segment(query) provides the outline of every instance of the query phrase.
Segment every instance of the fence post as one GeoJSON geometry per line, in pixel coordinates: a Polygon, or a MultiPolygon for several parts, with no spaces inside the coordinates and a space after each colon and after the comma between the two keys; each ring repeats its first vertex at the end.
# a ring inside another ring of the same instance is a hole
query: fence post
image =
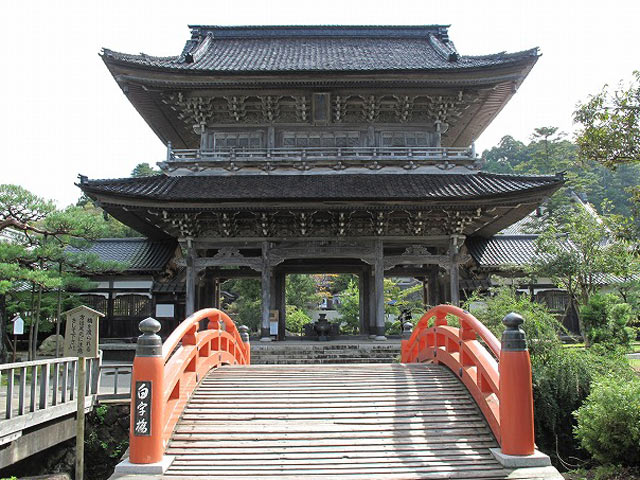
{"type": "Polygon", "coordinates": [[[510,313],[502,320],[507,329],[503,332],[499,368],[499,384],[500,398],[499,406],[501,441],[501,451],[503,455],[524,456],[535,454],[532,378],[530,356],[528,351],[524,332],[520,327],[524,320],[521,316],[515,313],[510,313]]]}
{"type": "Polygon", "coordinates": [[[130,436],[130,462],[134,464],[145,464],[161,462],[164,452],[163,436],[164,422],[163,400],[164,390],[163,380],[164,374],[164,361],[162,355],[162,340],[157,334],[161,327],[160,323],[152,318],[148,318],[139,323],[139,328],[142,334],[138,339],[132,374],[130,436]]]}

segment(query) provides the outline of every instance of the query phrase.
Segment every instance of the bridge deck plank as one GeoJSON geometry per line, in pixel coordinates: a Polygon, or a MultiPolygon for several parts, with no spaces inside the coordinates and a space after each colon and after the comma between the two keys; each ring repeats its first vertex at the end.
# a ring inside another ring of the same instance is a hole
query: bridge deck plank
{"type": "Polygon", "coordinates": [[[416,479],[506,479],[507,473],[488,451],[497,445],[486,422],[464,387],[450,371],[435,365],[352,364],[348,365],[274,365],[224,367],[211,372],[202,382],[191,398],[173,434],[166,454],[177,457],[163,478],[193,480],[230,478],[237,480],[264,478],[283,480],[304,478],[309,480],[416,479]]]}

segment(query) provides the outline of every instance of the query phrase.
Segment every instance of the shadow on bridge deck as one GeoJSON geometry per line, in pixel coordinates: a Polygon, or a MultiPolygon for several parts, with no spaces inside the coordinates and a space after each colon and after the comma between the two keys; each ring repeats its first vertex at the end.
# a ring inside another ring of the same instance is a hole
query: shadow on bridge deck
{"type": "Polygon", "coordinates": [[[562,478],[540,470],[540,476],[532,476],[532,468],[525,476],[503,468],[490,453],[489,448],[498,446],[484,418],[461,382],[446,368],[429,364],[397,364],[377,365],[353,364],[349,365],[298,365],[222,367],[209,373],[194,393],[173,434],[166,454],[176,456],[170,468],[161,478],[165,480],[226,479],[245,480],[259,478],[290,480],[303,478],[312,480],[417,479],[443,479],[562,478]]]}

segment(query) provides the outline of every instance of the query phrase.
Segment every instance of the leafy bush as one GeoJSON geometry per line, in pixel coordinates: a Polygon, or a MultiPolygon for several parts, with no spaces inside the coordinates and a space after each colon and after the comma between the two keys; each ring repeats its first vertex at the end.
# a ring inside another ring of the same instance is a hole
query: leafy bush
{"type": "Polygon", "coordinates": [[[592,390],[582,406],[574,413],[578,423],[574,432],[582,447],[586,450],[598,461],[602,463],[620,463],[628,465],[637,465],[640,461],[640,380],[636,378],[630,380],[616,376],[601,377],[593,386],[592,390]]]}
{"type": "Polygon", "coordinates": [[[337,310],[340,316],[340,329],[342,334],[357,334],[359,331],[360,320],[359,297],[359,290],[357,280],[351,279],[348,284],[346,289],[340,294],[340,302],[337,306],[337,310]]]}
{"type": "Polygon", "coordinates": [[[594,294],[589,299],[588,303],[581,307],[580,311],[589,343],[600,343],[613,348],[618,344],[628,350],[631,342],[635,336],[634,329],[629,326],[633,318],[632,307],[628,304],[622,302],[620,298],[613,294],[594,294]]]}
{"type": "Polygon", "coordinates": [[[553,315],[549,313],[545,306],[531,301],[526,295],[519,295],[512,288],[504,287],[495,291],[493,296],[487,297],[473,296],[466,302],[466,307],[476,306],[472,313],[499,337],[504,329],[502,321],[505,315],[512,311],[521,314],[525,320],[523,327],[526,333],[532,361],[533,384],[536,442],[540,448],[549,453],[557,452],[561,457],[570,456],[584,456],[579,443],[574,436],[573,429],[577,422],[572,413],[581,406],[591,391],[591,386],[595,379],[603,375],[612,374],[624,379],[631,379],[633,375],[622,349],[597,344],[586,350],[563,348],[556,334],[564,329],[553,315]],[[483,307],[477,309],[478,303],[483,307]]]}
{"type": "Polygon", "coordinates": [[[465,303],[465,308],[469,309],[471,304],[481,303],[484,308],[474,308],[472,314],[491,330],[499,340],[505,327],[502,322],[503,318],[509,313],[516,312],[523,316],[525,320],[522,327],[526,335],[530,352],[532,356],[546,355],[561,345],[557,333],[565,328],[548,310],[544,305],[531,301],[528,296],[517,294],[513,288],[503,287],[494,291],[492,296],[482,297],[477,294],[472,295],[465,303]]]}
{"type": "Polygon", "coordinates": [[[311,317],[303,310],[294,305],[286,305],[286,327],[288,331],[295,333],[300,334],[304,333],[304,326],[311,322],[311,317]]]}
{"type": "Polygon", "coordinates": [[[601,375],[614,374],[621,378],[629,379],[633,375],[623,354],[596,347],[586,350],[556,348],[546,352],[544,356],[532,355],[533,386],[536,441],[541,448],[548,452],[558,451],[561,456],[572,455],[579,455],[579,446],[573,435],[574,420],[573,412],[580,407],[591,390],[592,381],[601,375]]]}

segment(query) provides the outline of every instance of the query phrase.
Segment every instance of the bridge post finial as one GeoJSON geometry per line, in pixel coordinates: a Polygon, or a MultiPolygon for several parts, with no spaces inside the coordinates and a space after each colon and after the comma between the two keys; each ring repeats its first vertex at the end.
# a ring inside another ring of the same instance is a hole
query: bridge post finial
{"type": "Polygon", "coordinates": [[[525,333],[520,327],[524,321],[523,317],[513,311],[504,317],[503,322],[506,328],[502,335],[501,350],[499,362],[499,408],[501,437],[500,442],[502,455],[523,456],[533,455],[535,450],[532,380],[530,356],[527,347],[525,333]]]}
{"type": "Polygon", "coordinates": [[[143,333],[138,338],[136,350],[136,357],[141,356],[161,356],[162,342],[161,337],[157,334],[161,328],[161,324],[154,318],[149,317],[139,322],[139,330],[143,333]]]}
{"type": "Polygon", "coordinates": [[[410,319],[407,319],[402,325],[402,337],[407,338],[411,337],[413,328],[413,324],[410,319]]]}
{"type": "Polygon", "coordinates": [[[520,327],[524,322],[524,318],[517,313],[511,312],[504,317],[503,322],[506,328],[502,335],[502,349],[509,351],[526,351],[527,347],[525,333],[520,327]]]}
{"type": "Polygon", "coordinates": [[[164,452],[163,437],[164,395],[164,361],[162,353],[162,341],[158,333],[161,328],[161,323],[151,317],[140,322],[139,328],[142,333],[138,339],[132,374],[130,436],[130,444],[129,459],[132,464],[148,464],[162,461],[164,452]]]}
{"type": "Polygon", "coordinates": [[[238,328],[241,338],[244,343],[248,343],[249,341],[249,329],[250,328],[245,325],[239,325],[238,328]]]}

